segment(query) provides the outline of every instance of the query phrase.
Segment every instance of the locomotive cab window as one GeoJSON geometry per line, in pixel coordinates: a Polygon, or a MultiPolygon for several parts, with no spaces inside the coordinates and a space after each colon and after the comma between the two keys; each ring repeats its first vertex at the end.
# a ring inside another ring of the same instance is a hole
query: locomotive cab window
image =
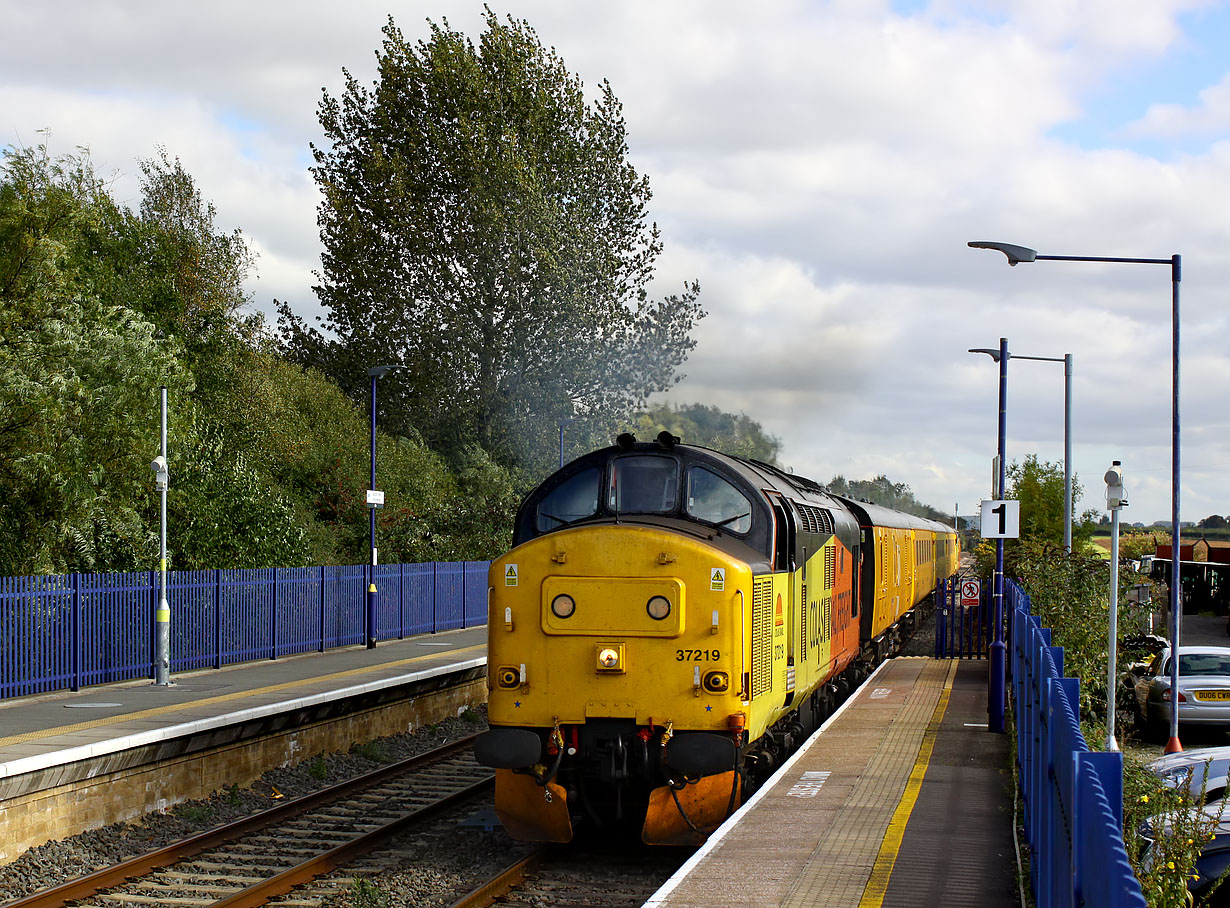
{"type": "Polygon", "coordinates": [[[553,490],[539,502],[535,517],[537,532],[547,532],[562,526],[594,515],[598,509],[601,480],[600,469],[590,467],[570,478],[553,490]]]}
{"type": "Polygon", "coordinates": [[[710,523],[738,534],[746,534],[751,528],[752,503],[730,482],[705,467],[694,466],[688,470],[685,510],[688,516],[710,523]]]}
{"type": "Polygon", "coordinates": [[[617,458],[612,462],[608,490],[607,507],[616,514],[635,513],[668,513],[675,510],[677,503],[678,481],[678,463],[672,458],[655,455],[634,455],[617,458]]]}

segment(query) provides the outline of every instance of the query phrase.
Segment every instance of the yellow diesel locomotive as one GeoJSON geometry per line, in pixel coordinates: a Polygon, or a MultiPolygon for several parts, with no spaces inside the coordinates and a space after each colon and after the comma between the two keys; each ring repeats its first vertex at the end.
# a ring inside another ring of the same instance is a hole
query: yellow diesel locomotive
{"type": "Polygon", "coordinates": [[[950,526],[829,494],[819,484],[768,465],[688,445],[664,432],[653,443],[637,443],[630,434],[563,467],[530,494],[517,512],[514,549],[491,565],[488,646],[489,729],[475,744],[478,761],[496,769],[496,812],[511,836],[532,841],[569,841],[578,822],[620,833],[635,828],[647,843],[698,844],[800,744],[881,659],[895,652],[920,603],[957,568],[958,542],[950,526]]]}

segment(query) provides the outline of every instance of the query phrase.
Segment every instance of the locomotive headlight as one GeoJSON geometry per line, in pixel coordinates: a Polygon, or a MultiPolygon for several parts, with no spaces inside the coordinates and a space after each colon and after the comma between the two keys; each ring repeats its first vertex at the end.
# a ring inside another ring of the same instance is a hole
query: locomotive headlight
{"type": "Polygon", "coordinates": [[[666,597],[660,596],[654,596],[647,602],[647,611],[650,617],[656,620],[662,620],[669,616],[671,609],[671,603],[666,597]]]}
{"type": "Polygon", "coordinates": [[[574,614],[576,606],[575,600],[570,596],[566,594],[560,594],[553,599],[551,605],[551,611],[557,617],[563,619],[569,618],[574,614]]]}
{"type": "Polygon", "coordinates": [[[730,678],[728,673],[723,671],[712,671],[705,674],[703,681],[703,685],[706,691],[713,693],[723,693],[729,690],[730,686],[730,678]]]}
{"type": "Polygon", "coordinates": [[[596,653],[596,667],[599,672],[614,672],[621,673],[625,670],[624,653],[624,644],[599,644],[596,653]]]}

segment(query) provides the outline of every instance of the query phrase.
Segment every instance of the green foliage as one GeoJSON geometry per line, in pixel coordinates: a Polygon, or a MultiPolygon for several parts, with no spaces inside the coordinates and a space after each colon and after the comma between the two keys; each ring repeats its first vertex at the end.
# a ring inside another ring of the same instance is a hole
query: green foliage
{"type": "Polygon", "coordinates": [[[737,415],[725,412],[716,407],[699,404],[672,405],[661,404],[643,411],[634,421],[634,432],[638,437],[646,440],[665,430],[681,438],[684,443],[700,445],[725,453],[775,465],[781,442],[776,437],[766,434],[760,424],[743,413],[737,415]]]}
{"type": "Polygon", "coordinates": [[[157,556],[157,542],[149,522],[150,460],[157,446],[159,384],[185,395],[192,389],[191,375],[179,364],[180,346],[135,310],[99,295],[97,283],[77,264],[91,256],[95,239],[118,221],[117,211],[84,155],[53,161],[41,147],[5,152],[0,180],[0,574],[130,569],[157,556]]]}
{"type": "Polygon", "coordinates": [[[323,753],[319,753],[312,757],[308,764],[308,773],[313,779],[320,780],[325,780],[328,776],[328,766],[323,753]]]}
{"type": "Polygon", "coordinates": [[[391,762],[393,758],[389,755],[383,744],[378,740],[355,744],[351,749],[351,753],[373,763],[386,763],[391,762]]]}
{"type": "MultiPolygon", "coordinates": [[[[159,447],[159,385],[168,386],[171,483],[168,495],[169,553],[173,569],[262,567],[365,562],[369,519],[362,495],[370,480],[367,414],[321,374],[280,360],[258,317],[243,316],[243,281],[255,262],[239,232],[218,231],[213,206],[204,201],[188,173],[164,154],[142,165],[143,193],[139,214],[116,206],[84,154],[54,160],[44,147],[5,151],[0,172],[0,574],[132,570],[157,564],[159,514],[149,464],[159,447]]],[[[475,445],[458,448],[447,463],[409,429],[396,438],[379,435],[379,483],[389,503],[379,514],[383,562],[490,558],[507,547],[516,500],[514,478],[475,445]]]]}
{"type": "MultiPolygon", "coordinates": [[[[1064,646],[1064,674],[1080,679],[1081,722],[1092,729],[1100,729],[1103,738],[1107,708],[1107,650],[1109,635],[1109,567],[1106,561],[1085,553],[1066,554],[1060,545],[1029,538],[1018,548],[1013,573],[1030,597],[1033,613],[1039,617],[1042,626],[1052,628],[1052,645],[1064,646]]],[[[1127,593],[1142,577],[1121,567],[1118,586],[1119,598],[1117,613],[1117,679],[1142,654],[1129,648],[1124,638],[1143,633],[1147,626],[1146,606],[1127,600],[1127,593]]],[[[1123,734],[1133,714],[1131,698],[1120,692],[1126,699],[1116,702],[1116,736],[1123,734]]],[[[1095,740],[1100,736],[1087,734],[1087,740],[1095,740]]]]}
{"type": "Polygon", "coordinates": [[[324,249],[319,296],[327,312],[323,333],[308,326],[282,305],[280,321],[285,348],[296,361],[318,366],[355,398],[365,391],[368,366],[396,362],[405,369],[380,380],[386,427],[418,426],[433,446],[449,455],[481,446],[498,463],[537,473],[556,461],[560,419],[626,420],[650,393],[668,388],[693,343],[688,334],[701,315],[695,283],[662,300],[650,300],[646,290],[662,247],[657,227],[647,222],[649,182],[629,164],[623,109],[606,82],[588,104],[582,84],[525,21],[501,21],[489,9],[478,45],[462,34],[432,22],[429,40],[409,44],[391,19],[385,27],[376,83],[367,89],[349,75],[341,98],[324,93],[318,116],[331,147],[314,149],[314,174],[324,196],[318,215],[324,249]]]}
{"type": "Polygon", "coordinates": [[[826,486],[831,493],[851,498],[869,501],[874,504],[946,523],[951,523],[951,515],[919,502],[908,485],[903,483],[894,483],[882,474],[870,480],[848,480],[842,475],[835,476],[826,486]]]}
{"type": "Polygon", "coordinates": [[[175,806],[172,810],[175,816],[191,824],[198,826],[205,825],[212,821],[214,814],[213,806],[206,802],[186,802],[175,806]]]}
{"type": "Polygon", "coordinates": [[[1186,784],[1173,788],[1164,787],[1157,775],[1147,769],[1143,760],[1125,753],[1123,768],[1124,804],[1124,837],[1129,859],[1137,873],[1149,908],[1186,908],[1191,904],[1187,882],[1197,877],[1194,867],[1204,845],[1212,839],[1220,817],[1220,811],[1203,812],[1198,809],[1205,801],[1204,786],[1196,793],[1190,792],[1186,784]],[[1147,821],[1152,824],[1154,842],[1141,835],[1141,825],[1147,821]]]}
{"type": "Polygon", "coordinates": [[[356,877],[352,879],[351,895],[355,908],[387,908],[388,899],[376,884],[365,878],[356,877]]]}

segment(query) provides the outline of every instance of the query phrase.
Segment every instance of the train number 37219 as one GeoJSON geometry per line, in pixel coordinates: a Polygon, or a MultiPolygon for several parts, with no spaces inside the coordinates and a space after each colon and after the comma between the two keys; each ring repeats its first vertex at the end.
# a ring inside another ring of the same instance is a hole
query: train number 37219
{"type": "Polygon", "coordinates": [[[720,654],[720,650],[716,649],[678,649],[676,652],[676,661],[694,661],[698,662],[707,661],[719,662],[720,654]]]}

